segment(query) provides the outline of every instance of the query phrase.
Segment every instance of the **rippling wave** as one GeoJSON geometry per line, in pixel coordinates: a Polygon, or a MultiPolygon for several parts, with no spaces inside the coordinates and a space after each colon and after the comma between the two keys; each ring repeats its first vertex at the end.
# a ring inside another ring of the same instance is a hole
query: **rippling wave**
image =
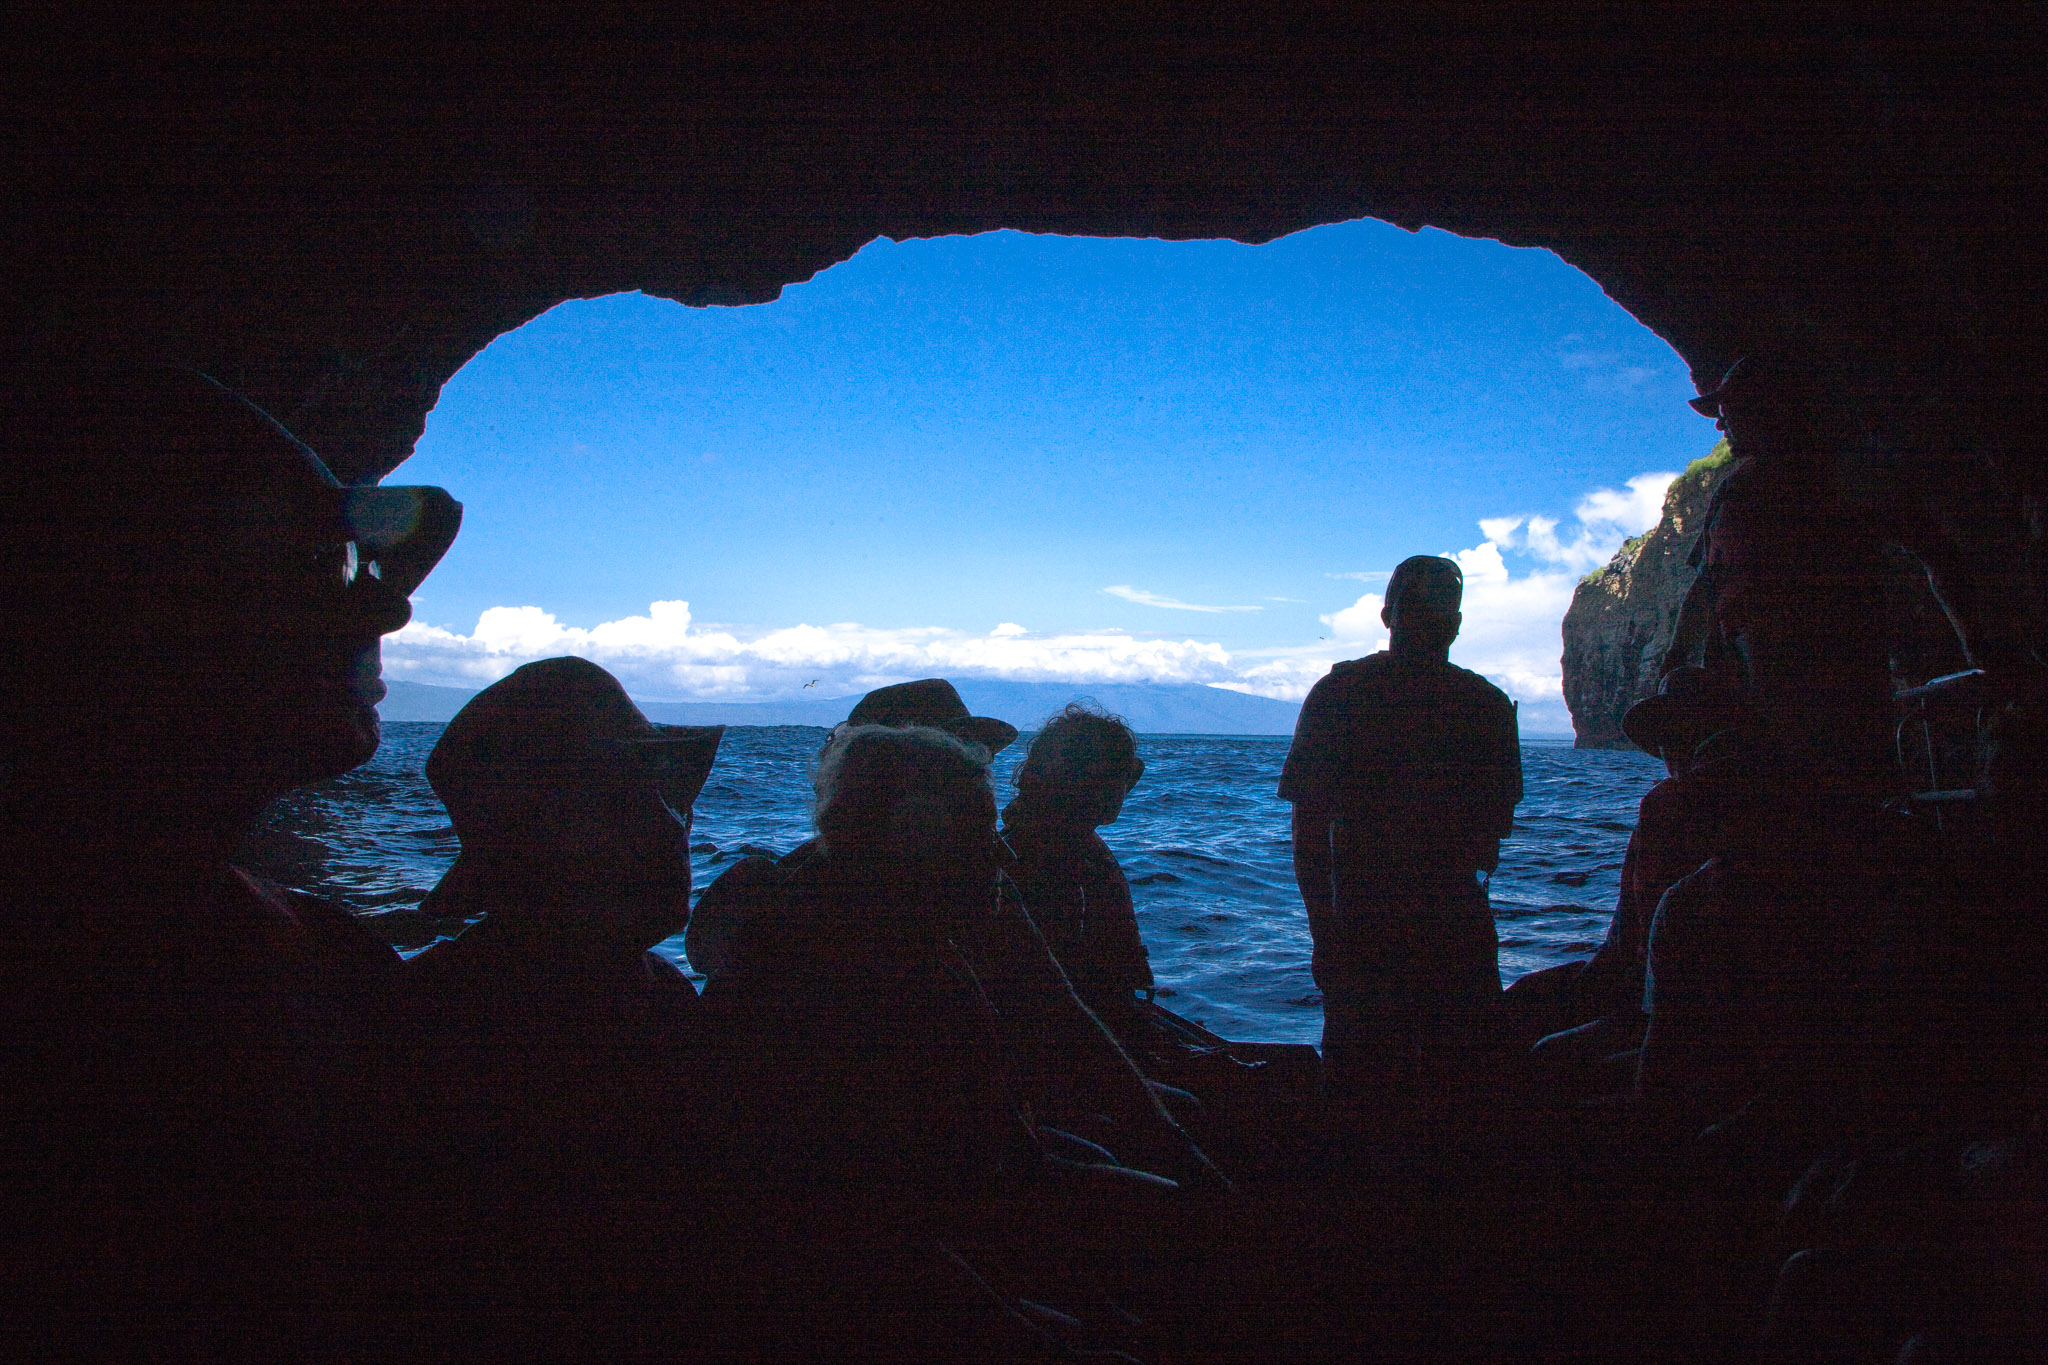
{"type": "MultiPolygon", "coordinates": [[[[1140,736],[1147,774],[1106,836],[1128,876],[1164,1003],[1226,1035],[1281,1041],[1316,1041],[1321,1030],[1320,1000],[1310,976],[1307,923],[1293,880],[1288,806],[1274,794],[1288,743],[1284,737],[1140,736]]],[[[425,759],[442,728],[439,724],[391,723],[377,757],[355,772],[286,797],[270,810],[242,854],[243,862],[283,882],[335,898],[368,917],[400,948],[416,948],[463,926],[424,919],[413,910],[459,851],[448,817],[422,776],[425,759]]],[[[1499,929],[1503,980],[1592,951],[1605,932],[1637,803],[1663,770],[1639,752],[1579,751],[1563,745],[1524,744],[1525,796],[1490,889],[1499,929]]],[[[785,852],[809,836],[810,768],[826,732],[810,727],[731,728],[696,808],[691,857],[699,893],[730,861],[749,852],[785,852]]],[[[999,799],[1008,800],[1022,741],[996,758],[999,799]]],[[[683,964],[680,937],[659,949],[683,964]]]]}

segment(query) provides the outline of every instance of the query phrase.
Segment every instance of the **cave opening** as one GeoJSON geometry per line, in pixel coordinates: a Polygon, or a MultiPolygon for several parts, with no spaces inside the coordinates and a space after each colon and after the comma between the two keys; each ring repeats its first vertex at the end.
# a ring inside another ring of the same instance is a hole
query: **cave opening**
{"type": "Polygon", "coordinates": [[[491,680],[548,638],[592,648],[591,634],[687,599],[665,622],[734,632],[722,640],[680,638],[669,668],[638,658],[633,694],[655,701],[774,701],[811,682],[837,696],[942,661],[972,672],[1051,677],[1052,659],[961,660],[878,632],[1112,641],[1097,657],[1061,657],[1059,681],[1197,683],[1294,701],[1345,647],[1377,647],[1375,579],[1407,552],[1459,554],[1475,580],[1457,660],[1503,682],[1535,735],[1572,732],[1557,680],[1556,626],[1575,582],[1653,526],[1668,481],[1715,446],[1712,424],[1684,406],[1692,391],[1682,360],[1581,273],[1549,252],[1362,219],[1303,231],[1263,245],[996,233],[898,242],[883,238],[766,304],[691,309],[639,294],[568,301],[490,343],[445,385],[403,474],[463,489],[470,522],[417,606],[446,637],[392,661],[392,676],[453,685],[491,680]],[[846,664],[747,649],[762,635],[859,622],[846,664]],[[1229,661],[1140,650],[1194,628],[1229,661]]]}
{"type": "MultiPolygon", "coordinates": [[[[490,342],[562,302],[639,290],[696,304],[762,302],[873,241],[999,229],[1256,240],[1365,214],[1556,250],[1683,354],[1702,388],[1738,356],[1768,350],[1825,378],[1817,412],[1873,507],[1913,522],[1995,687],[1950,696],[1957,774],[1989,818],[1987,838],[1899,838],[1864,857],[1864,872],[1910,866],[1906,896],[1881,886],[1846,915],[1883,970],[1852,979],[1871,1044],[1849,1052],[1880,1104],[1821,1086],[1774,1091],[1665,1152],[1564,1142],[1531,1163],[1531,1124],[1490,1156],[1438,1140],[1422,1159],[1343,1156],[1286,1193],[1288,1217],[1246,1247],[1201,1221],[1129,1219],[1178,1243],[1157,1259],[1164,1359],[1211,1359],[1240,1341],[1271,1359],[1323,1359],[1342,1344],[1409,1359],[1720,1354],[1792,1359],[2022,1357],[2038,1346],[2041,994],[2036,908],[2042,861],[2044,527],[2040,250],[2023,231],[2042,203],[2042,25],[2030,6],[1350,7],[1277,15],[1178,10],[1164,22],[1022,13],[1002,23],[864,8],[836,23],[683,8],[624,24],[614,11],[317,15],[292,6],[221,17],[56,6],[15,27],[20,190],[8,209],[6,352],[12,361],[159,360],[212,372],[279,416],[348,479],[375,479],[408,457],[445,382],[490,342]]],[[[447,1340],[484,1353],[555,1313],[573,1350],[687,1337],[816,1354],[820,1306],[865,1297],[884,1311],[839,1325],[864,1347],[931,1299],[876,1271],[866,1225],[807,1297],[701,1230],[722,1204],[758,1208],[762,1195],[667,1170],[577,1222],[530,1212],[452,1233],[446,1197],[402,1206],[423,1236],[383,1240],[320,1218],[306,1199],[261,1203],[251,1225],[293,1231],[214,1254],[177,1207],[73,1220],[93,1238],[37,1237],[28,1302],[52,1309],[42,1340],[124,1330],[138,1343],[322,1338],[353,1321],[374,1349],[447,1340]],[[419,1265],[447,1269],[420,1312],[419,1265]]],[[[646,590],[619,610],[538,591],[531,605],[582,631],[652,613],[646,590]]],[[[240,1173],[298,1168],[210,1147],[197,1160],[236,1211],[240,1173]]],[[[1212,607],[1246,603],[1128,574],[1086,579],[1091,606],[1106,585],[1212,607]]],[[[348,1181],[374,1172],[359,1158],[421,1145],[372,1141],[303,1148],[348,1181]]],[[[472,638],[477,617],[445,609],[446,576],[422,598],[421,623],[472,638]]],[[[173,1115],[211,1086],[137,1088],[145,1116],[173,1115]]],[[[427,853],[446,846],[439,816],[422,806],[397,831],[427,853]]],[[[983,638],[1052,620],[986,612],[957,630],[983,638]]],[[[73,1012],[50,1035],[90,1037],[105,1020],[73,1012]]],[[[172,1168],[112,1157],[95,1174],[172,1168]]],[[[1952,640],[1902,673],[1928,678],[1952,640]]],[[[537,564],[560,549],[547,535],[522,549],[537,564]]],[[[130,1054],[105,1072],[135,1084],[130,1054]]]]}
{"type": "MultiPolygon", "coordinates": [[[[1130,872],[1161,987],[1215,1026],[1282,1041],[1312,1041],[1319,1019],[1275,777],[1297,702],[1333,662],[1385,647],[1378,611],[1387,567],[1410,553],[1448,553],[1466,570],[1465,627],[1452,658],[1498,683],[1520,706],[1532,797],[1493,883],[1506,981],[1598,946],[1636,799],[1658,769],[1639,752],[1574,755],[1559,674],[1560,624],[1580,582],[1656,527],[1668,485],[1714,445],[1680,358],[1582,274],[1548,252],[1359,219],[1257,245],[999,234],[876,243],[767,304],[695,309],[634,293],[567,302],[495,340],[449,381],[402,476],[456,488],[469,508],[463,539],[415,599],[415,623],[386,643],[387,750],[374,767],[402,783],[461,699],[525,661],[575,652],[611,668],[658,721],[831,726],[869,687],[947,675],[973,705],[1028,730],[1070,698],[1088,697],[1146,733],[1153,775],[1109,838],[1130,872]],[[1204,747],[1161,735],[1237,734],[1204,747]]],[[[808,739],[734,734],[697,814],[698,894],[740,849],[789,848],[806,837],[808,739]]],[[[451,848],[412,851],[361,887],[406,946],[452,928],[387,913],[430,884],[451,848]]],[[[997,758],[1003,796],[1022,746],[997,758]]],[[[662,949],[685,966],[680,935],[662,949]]]]}

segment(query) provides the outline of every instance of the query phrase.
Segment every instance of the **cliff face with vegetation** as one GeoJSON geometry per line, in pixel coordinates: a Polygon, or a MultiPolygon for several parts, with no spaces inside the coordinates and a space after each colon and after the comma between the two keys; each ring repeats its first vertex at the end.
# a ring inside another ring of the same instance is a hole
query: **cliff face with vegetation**
{"type": "Polygon", "coordinates": [[[1679,607],[1697,572],[1687,562],[1711,496],[1733,464],[1724,441],[1707,456],[1693,463],[1668,489],[1660,522],[1650,531],[1625,543],[1606,567],[1592,572],[1579,584],[1563,623],[1563,692],[1573,719],[1577,748],[1629,748],[1620,726],[1622,715],[1635,701],[1656,692],[1659,664],[1673,637],[1679,607]]]}

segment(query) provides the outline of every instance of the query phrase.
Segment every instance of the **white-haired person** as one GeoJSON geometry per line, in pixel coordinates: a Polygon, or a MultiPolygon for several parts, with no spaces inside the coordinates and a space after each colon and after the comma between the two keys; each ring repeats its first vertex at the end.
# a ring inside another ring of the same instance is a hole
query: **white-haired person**
{"type": "Polygon", "coordinates": [[[1031,919],[998,876],[1009,855],[999,838],[986,749],[929,727],[848,726],[837,734],[821,758],[815,781],[819,854],[777,877],[772,903],[704,993],[713,1035],[737,1096],[750,1092],[792,1153],[886,1177],[892,1170],[920,1181],[951,1174],[973,1180],[1049,1156],[1107,1166],[1120,1162],[1175,1178],[1222,1183],[1206,1159],[1174,1124],[1116,1042],[1080,1003],[1031,919]],[[1104,1115],[1119,1147],[1114,1158],[1056,1126],[1064,1114],[1104,1115]]]}
{"type": "Polygon", "coordinates": [[[1018,795],[1004,810],[1004,838],[1018,858],[1010,872],[1035,923],[1040,927],[1082,1001],[1128,1045],[1138,1028],[1137,993],[1154,987],[1149,958],[1138,928],[1129,885],[1113,853],[1097,830],[1118,820],[1124,800],[1144,771],[1130,727],[1119,718],[1076,701],[1046,721],[1015,776],[1018,795]]]}

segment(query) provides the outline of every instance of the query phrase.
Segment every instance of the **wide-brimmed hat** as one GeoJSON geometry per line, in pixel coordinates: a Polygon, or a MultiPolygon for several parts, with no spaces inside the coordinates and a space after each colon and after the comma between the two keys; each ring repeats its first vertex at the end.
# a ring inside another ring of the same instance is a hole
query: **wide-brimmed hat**
{"type": "Polygon", "coordinates": [[[995,718],[972,715],[950,681],[932,678],[888,686],[871,691],[853,708],[848,725],[930,726],[984,746],[992,755],[1012,743],[1019,733],[1016,727],[995,718]]]}
{"type": "Polygon", "coordinates": [[[1739,717],[1739,700],[1703,668],[1686,664],[1663,676],[1657,694],[1631,705],[1622,720],[1623,734],[1645,751],[1657,756],[1669,748],[1690,751],[1704,740],[1734,723],[1739,717]]]}
{"type": "Polygon", "coordinates": [[[1747,355],[1736,360],[1713,389],[1687,401],[1693,409],[1705,416],[1716,418],[1722,417],[1722,405],[1730,396],[1769,389],[1774,393],[1796,392],[1804,389],[1799,372],[1756,355],[1747,355]]]}
{"type": "Polygon", "coordinates": [[[486,815],[527,802],[548,802],[603,773],[628,765],[644,773],[678,812],[689,809],[712,768],[725,726],[676,726],[651,723],[608,671],[580,657],[563,657],[527,664],[477,694],[451,719],[427,760],[425,774],[460,829],[469,814],[486,815]]]}
{"type": "Polygon", "coordinates": [[[268,545],[284,550],[355,547],[346,582],[358,571],[374,575],[400,596],[409,596],[444,554],[460,528],[462,507],[443,489],[426,486],[344,486],[314,452],[255,404],[203,374],[174,366],[147,365],[52,376],[12,376],[0,389],[10,445],[17,462],[0,496],[9,544],[24,552],[20,542],[68,534],[146,552],[175,538],[191,545],[214,546],[224,555],[268,545]]]}
{"type": "Polygon", "coordinates": [[[1743,386],[1755,373],[1758,364],[1748,357],[1741,357],[1724,374],[1719,383],[1712,389],[1688,400],[1689,406],[1702,415],[1710,417],[1719,417],[1721,403],[1730,391],[1743,386]]]}

